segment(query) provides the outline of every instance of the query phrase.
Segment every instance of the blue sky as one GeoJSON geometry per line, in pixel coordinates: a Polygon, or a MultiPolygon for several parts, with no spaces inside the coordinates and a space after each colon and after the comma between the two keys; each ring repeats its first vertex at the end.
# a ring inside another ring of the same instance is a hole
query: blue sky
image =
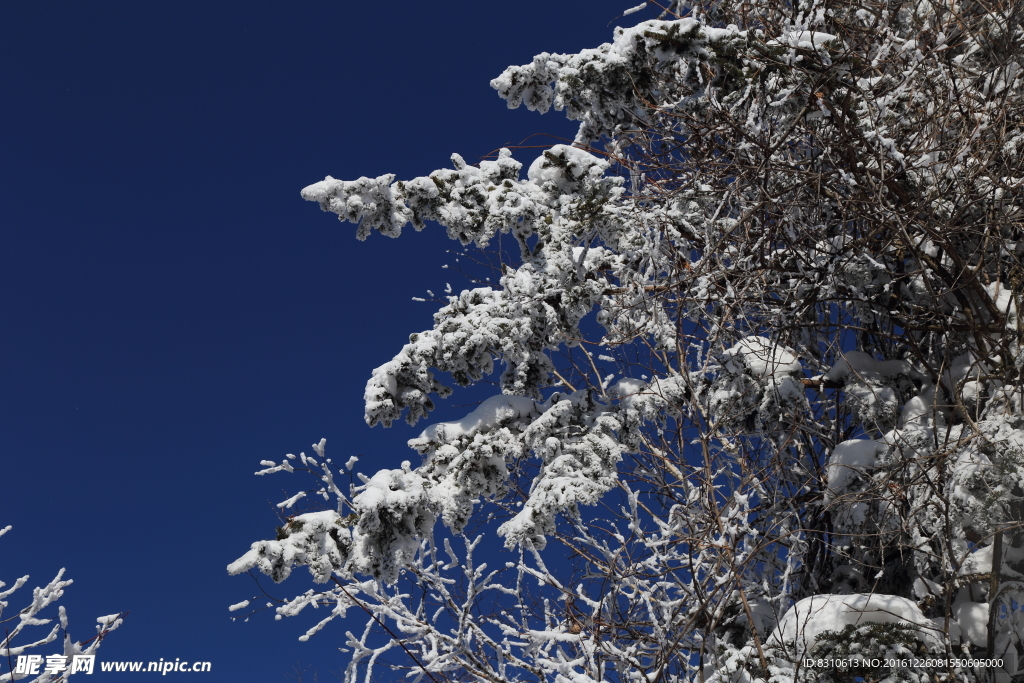
{"type": "MultiPolygon", "coordinates": [[[[574,128],[560,115],[509,111],[487,83],[508,65],[527,63],[538,51],[572,52],[610,40],[612,27],[652,17],[648,11],[615,21],[629,4],[610,0],[523,0],[513,3],[427,3],[402,1],[388,4],[332,2],[6,3],[0,11],[0,312],[0,472],[0,526],[15,525],[0,542],[0,579],[10,582],[27,572],[38,586],[64,566],[75,582],[64,597],[75,639],[87,638],[100,615],[131,609],[125,624],[99,650],[99,660],[209,659],[214,673],[190,675],[213,681],[282,681],[297,662],[325,680],[344,666],[343,632],[362,623],[335,624],[305,644],[296,640],[318,615],[275,622],[268,613],[232,623],[226,607],[253,594],[248,577],[228,577],[224,568],[256,540],[272,537],[276,520],[273,504],[307,484],[284,476],[254,478],[259,461],[306,449],[323,436],[336,461],[358,453],[368,471],[417,457],[403,444],[418,428],[369,429],[362,421],[362,389],[371,370],[396,354],[409,333],[429,327],[434,305],[410,299],[464,284],[440,268],[454,246],[435,225],[393,241],[377,235],[358,243],[354,229],[299,198],[299,189],[328,175],[345,179],[391,172],[408,179],[448,165],[452,151],[471,161],[536,133],[572,136],[574,128]]],[[[284,598],[310,586],[304,570],[275,591],[284,598]]],[[[438,420],[468,412],[469,408],[439,409],[438,420]]],[[[155,674],[107,674],[127,683],[155,674]]],[[[534,151],[515,153],[528,164],[534,151]]]]}

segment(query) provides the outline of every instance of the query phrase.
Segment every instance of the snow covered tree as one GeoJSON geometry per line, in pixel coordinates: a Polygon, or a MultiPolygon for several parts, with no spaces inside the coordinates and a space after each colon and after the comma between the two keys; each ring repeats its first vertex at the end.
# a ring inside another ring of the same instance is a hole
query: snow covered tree
{"type": "Polygon", "coordinates": [[[724,0],[671,5],[658,19],[615,30],[613,42],[575,54],[542,54],[491,82],[510,107],[562,111],[580,126],[574,145],[554,145],[524,168],[508,149],[474,166],[453,154],[453,168],[403,182],[387,176],[313,183],[302,196],[357,226],[358,239],[438,223],[466,248],[501,254],[497,283],[451,295],[434,322],[373,373],[364,392],[369,425],[424,419],[442,397],[500,371],[500,391],[460,421],[430,425],[410,444],[422,457],[418,465],[376,472],[343,491],[320,442],[315,457],[290,455],[260,472],[315,471],[326,507],[291,516],[273,540],[256,542],[228,571],[258,570],[281,582],[302,565],[324,586],[278,605],[279,617],[326,604],[329,613],[304,638],[355,607],[370,616],[365,630],[348,633],[348,682],[370,677],[385,651],[401,651],[412,681],[615,681],[733,683],[827,680],[1013,680],[1024,636],[1024,327],[1018,315],[1024,270],[1024,2],[966,0],[724,0]],[[494,533],[509,551],[504,562],[480,560],[494,533]],[[856,669],[807,664],[808,660],[845,659],[856,669]]]}
{"type": "MultiPolygon", "coordinates": [[[[57,606],[58,620],[46,634],[23,643],[25,629],[37,626],[47,626],[54,620],[39,616],[62,597],[65,589],[73,580],[63,578],[65,569],[61,569],[53,580],[44,587],[33,588],[31,602],[13,616],[5,615],[11,596],[28,582],[29,576],[21,577],[10,587],[0,591],[0,623],[5,628],[0,642],[0,660],[9,664],[8,673],[0,673],[0,683],[18,680],[30,681],[34,683],[57,683],[76,673],[91,673],[94,669],[76,668],[75,657],[94,655],[105,637],[121,625],[124,614],[115,614],[98,618],[97,634],[85,641],[75,643],[68,633],[68,620],[64,606],[57,606]],[[62,634],[61,645],[45,655],[43,647],[55,641],[62,634]],[[20,658],[20,667],[14,663],[20,658]]],[[[1,537],[13,528],[9,525],[0,530],[1,537]]],[[[0,581],[0,590],[5,588],[4,582],[0,581]]]]}

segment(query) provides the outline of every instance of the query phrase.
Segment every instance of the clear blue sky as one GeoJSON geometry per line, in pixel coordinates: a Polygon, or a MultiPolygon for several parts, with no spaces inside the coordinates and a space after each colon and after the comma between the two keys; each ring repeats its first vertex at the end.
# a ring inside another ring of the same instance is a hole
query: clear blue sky
{"type": "MultiPolygon", "coordinates": [[[[99,649],[99,660],[209,659],[212,674],[167,674],[209,681],[280,681],[299,662],[326,681],[348,661],[334,650],[363,620],[335,624],[305,644],[296,640],[318,614],[276,622],[269,613],[232,623],[226,608],[254,592],[248,577],[228,577],[224,568],[254,541],[274,536],[274,504],[308,483],[287,476],[253,477],[260,461],[305,449],[324,436],[336,461],[360,452],[365,470],[391,466],[417,456],[403,445],[413,429],[370,430],[362,421],[362,390],[371,369],[392,358],[410,333],[429,327],[434,306],[410,299],[465,284],[439,268],[453,244],[436,225],[394,241],[377,235],[358,243],[353,228],[299,198],[299,189],[328,175],[346,179],[392,172],[408,179],[448,165],[452,151],[471,161],[534,133],[573,135],[565,117],[508,110],[487,83],[508,65],[527,63],[538,51],[572,52],[610,40],[617,16],[632,3],[609,0],[520,0],[516,2],[207,2],[6,2],[0,12],[0,442],[0,526],[15,525],[0,542],[0,579],[9,582],[28,572],[39,586],[64,565],[75,582],[64,597],[75,639],[88,638],[97,616],[131,609],[126,624],[99,649]]],[[[303,569],[275,592],[284,598],[311,585],[303,569]]],[[[107,674],[126,683],[156,674],[107,674]]],[[[654,15],[647,10],[617,22],[629,25],[654,15]]],[[[442,420],[468,409],[448,408],[436,413],[442,420]]],[[[528,164],[534,151],[515,153],[528,164]]]]}

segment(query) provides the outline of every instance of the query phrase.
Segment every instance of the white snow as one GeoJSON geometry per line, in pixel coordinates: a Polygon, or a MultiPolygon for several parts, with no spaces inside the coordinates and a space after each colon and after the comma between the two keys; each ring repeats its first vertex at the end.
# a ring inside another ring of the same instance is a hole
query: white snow
{"type": "Polygon", "coordinates": [[[939,596],[943,593],[940,585],[923,577],[919,577],[914,580],[913,589],[915,594],[918,599],[924,599],[930,596],[939,596]]]}
{"type": "Polygon", "coordinates": [[[975,498],[967,483],[992,470],[993,463],[985,454],[980,452],[975,448],[966,448],[959,454],[951,472],[952,486],[951,498],[963,504],[970,505],[975,498]]]}
{"type": "Polygon", "coordinates": [[[417,440],[425,440],[433,442],[449,443],[461,437],[466,437],[495,428],[504,422],[528,416],[537,411],[535,400],[527,397],[503,395],[496,395],[485,400],[474,410],[460,420],[429,425],[419,436],[417,440]]]}
{"type": "Polygon", "coordinates": [[[842,358],[823,376],[825,380],[836,380],[845,379],[850,373],[866,381],[874,380],[880,383],[899,374],[908,374],[912,371],[908,362],[900,360],[893,360],[883,361],[877,360],[868,354],[860,351],[849,351],[844,353],[842,358]]]}
{"type": "Polygon", "coordinates": [[[110,615],[102,616],[97,618],[97,622],[103,626],[112,629],[117,627],[121,621],[121,614],[116,613],[110,615]]]}
{"type": "Polygon", "coordinates": [[[793,31],[782,34],[776,41],[769,41],[768,45],[775,44],[787,45],[793,47],[812,49],[820,48],[826,44],[837,39],[835,35],[822,32],[808,31],[793,31]]]}
{"type": "Polygon", "coordinates": [[[609,388],[609,395],[618,396],[622,405],[628,408],[632,405],[634,398],[648,387],[647,383],[637,379],[631,378],[623,378],[609,388]]]}
{"type": "Polygon", "coordinates": [[[823,631],[840,631],[847,625],[861,625],[871,623],[905,623],[921,627],[921,639],[930,650],[937,651],[940,645],[933,622],[924,616],[917,604],[910,600],[899,596],[879,594],[852,594],[848,595],[815,595],[797,602],[782,618],[768,640],[769,646],[780,647],[789,642],[795,642],[798,652],[807,652],[823,631]]]}
{"type": "Polygon", "coordinates": [[[746,35],[747,31],[740,31],[736,25],[731,24],[726,27],[722,28],[703,26],[702,31],[709,42],[714,43],[726,38],[741,37],[746,35]]]}
{"type": "Polygon", "coordinates": [[[628,16],[637,12],[641,11],[647,7],[649,3],[645,2],[630,8],[624,11],[622,16],[628,16]]]}
{"type": "MultiPolygon", "coordinates": [[[[948,622],[948,633],[951,644],[956,645],[960,643],[962,639],[962,632],[960,627],[955,618],[951,617],[948,622]]],[[[938,632],[940,633],[945,631],[946,621],[944,617],[936,617],[932,619],[938,632]]]]}
{"type": "Polygon", "coordinates": [[[837,445],[830,456],[826,472],[828,489],[833,493],[838,494],[842,492],[857,473],[863,473],[874,466],[878,455],[886,450],[887,446],[883,443],[872,440],[859,439],[846,441],[837,445]]]}
{"type": "Polygon", "coordinates": [[[726,351],[724,355],[726,359],[725,367],[736,374],[742,374],[742,369],[736,361],[740,361],[750,373],[759,378],[775,377],[781,375],[797,373],[801,372],[801,365],[791,349],[776,343],[765,337],[757,336],[750,336],[741,340],[726,351]]]}
{"type": "Polygon", "coordinates": [[[528,179],[539,186],[543,186],[550,181],[560,192],[567,193],[572,192],[577,181],[595,170],[601,175],[607,167],[608,163],[581,149],[566,145],[556,145],[537,157],[528,169],[528,179]],[[559,159],[557,164],[552,158],[559,159]]]}
{"type": "Polygon", "coordinates": [[[926,424],[930,417],[935,415],[935,404],[936,392],[934,387],[928,386],[921,394],[908,400],[904,406],[903,411],[900,417],[899,426],[902,429],[907,427],[916,423],[922,424],[926,424]]]}
{"type": "Polygon", "coordinates": [[[960,575],[975,574],[986,574],[991,572],[994,553],[994,546],[991,545],[975,550],[962,561],[959,573],[960,575]]]}
{"type": "Polygon", "coordinates": [[[996,307],[1006,318],[1006,326],[1010,329],[1016,329],[1016,306],[1013,296],[1013,290],[1001,282],[997,281],[985,286],[986,292],[992,299],[996,307]]]}
{"type": "Polygon", "coordinates": [[[299,492],[282,502],[277,504],[277,507],[284,509],[290,508],[294,506],[296,502],[306,496],[306,492],[299,492]]]}
{"type": "Polygon", "coordinates": [[[989,611],[989,604],[970,601],[969,588],[961,588],[952,605],[952,613],[958,624],[963,638],[972,644],[981,647],[986,646],[987,642],[989,611]]]}
{"type": "MultiPolygon", "coordinates": [[[[776,627],[778,620],[778,615],[774,606],[766,600],[762,598],[748,599],[747,604],[754,622],[754,629],[759,635],[762,638],[776,627]]],[[[737,622],[743,624],[747,624],[747,617],[745,611],[737,618],[737,622]]]]}
{"type": "Polygon", "coordinates": [[[418,473],[401,470],[385,470],[379,471],[372,476],[352,502],[353,506],[357,511],[383,510],[400,510],[418,505],[424,500],[423,479],[418,473]]]}

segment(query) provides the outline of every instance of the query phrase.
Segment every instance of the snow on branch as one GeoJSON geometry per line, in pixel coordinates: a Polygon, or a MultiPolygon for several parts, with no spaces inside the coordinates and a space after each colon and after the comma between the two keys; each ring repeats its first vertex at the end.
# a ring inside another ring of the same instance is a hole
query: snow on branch
{"type": "Polygon", "coordinates": [[[311,605],[329,610],[306,635],[355,610],[368,620],[342,638],[351,658],[346,681],[363,680],[400,651],[413,680],[681,683],[801,683],[847,676],[803,666],[801,656],[899,661],[918,654],[1003,660],[995,669],[883,666],[864,675],[876,680],[1011,682],[1019,669],[1024,622],[1024,332],[1019,313],[1024,282],[1024,28],[1014,3],[764,3],[671,3],[660,18],[615,30],[609,43],[574,54],[543,53],[491,81],[508,106],[561,111],[579,125],[575,142],[540,151],[523,164],[507,149],[474,165],[453,154],[452,167],[403,182],[390,175],[346,181],[329,178],[303,189],[303,197],[357,226],[356,238],[438,223],[471,263],[495,265],[462,291],[450,286],[433,322],[373,370],[364,389],[365,420],[371,426],[423,420],[458,387],[494,382],[498,391],[460,419],[433,424],[408,443],[422,460],[367,475],[342,492],[319,443],[318,457],[265,461],[261,473],[305,471],[317,480],[316,496],[291,496],[276,538],[255,543],[229,570],[257,569],[280,582],[297,566],[308,566],[318,588],[276,605],[278,617],[295,616],[311,605]]]}

